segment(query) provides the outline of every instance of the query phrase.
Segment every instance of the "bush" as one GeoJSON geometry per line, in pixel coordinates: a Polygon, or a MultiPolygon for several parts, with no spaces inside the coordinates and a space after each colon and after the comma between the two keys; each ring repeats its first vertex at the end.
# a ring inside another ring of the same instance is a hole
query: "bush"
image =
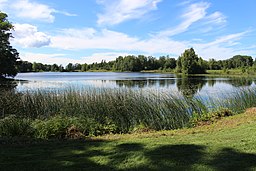
{"type": "Polygon", "coordinates": [[[33,137],[34,133],[34,129],[31,126],[31,122],[29,119],[21,118],[18,117],[14,115],[10,115],[10,116],[4,118],[0,120],[0,136],[3,137],[33,137]]]}
{"type": "Polygon", "coordinates": [[[46,139],[53,138],[63,139],[68,138],[80,138],[88,135],[93,136],[111,133],[115,133],[117,129],[117,127],[113,124],[109,123],[104,125],[98,123],[91,119],[89,119],[85,117],[79,116],[81,117],[70,117],[59,115],[57,116],[51,117],[47,119],[41,120],[35,120],[32,125],[35,130],[35,137],[38,138],[46,139]]]}
{"type": "Polygon", "coordinates": [[[216,122],[216,121],[221,119],[221,118],[230,116],[234,115],[234,112],[229,109],[225,108],[221,108],[217,110],[212,112],[207,113],[203,113],[200,115],[196,113],[194,113],[190,121],[190,123],[189,125],[193,127],[198,126],[212,124],[210,123],[216,122]]]}

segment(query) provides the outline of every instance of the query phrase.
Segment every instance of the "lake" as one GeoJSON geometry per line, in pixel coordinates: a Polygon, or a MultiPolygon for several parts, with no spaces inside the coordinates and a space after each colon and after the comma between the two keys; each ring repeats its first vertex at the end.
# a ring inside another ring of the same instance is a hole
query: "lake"
{"type": "Polygon", "coordinates": [[[220,77],[198,76],[183,78],[174,74],[148,73],[122,72],[40,72],[38,73],[19,73],[15,78],[17,81],[13,83],[16,90],[20,92],[25,91],[32,91],[41,90],[46,91],[65,90],[69,88],[79,89],[94,88],[123,88],[140,89],[151,90],[151,89],[173,93],[178,92],[186,96],[215,97],[224,95],[222,93],[229,94],[235,92],[242,88],[251,87],[255,87],[255,78],[234,78],[220,77]]]}

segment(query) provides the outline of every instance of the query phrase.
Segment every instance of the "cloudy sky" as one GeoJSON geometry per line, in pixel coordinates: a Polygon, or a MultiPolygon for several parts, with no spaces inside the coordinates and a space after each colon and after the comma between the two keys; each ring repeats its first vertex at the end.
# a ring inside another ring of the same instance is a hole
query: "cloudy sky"
{"type": "Polygon", "coordinates": [[[86,63],[99,62],[103,59],[107,61],[112,60],[121,55],[126,55],[131,54],[136,55],[140,54],[158,57],[162,55],[168,55],[176,58],[187,48],[193,47],[198,55],[206,59],[212,58],[219,59],[226,59],[238,54],[250,55],[256,58],[256,25],[255,14],[256,0],[136,0],[53,0],[0,0],[0,11],[7,13],[9,21],[11,21],[15,28],[13,32],[14,39],[10,42],[20,53],[20,58],[31,62],[54,63],[65,65],[70,62],[75,63],[86,63]]]}

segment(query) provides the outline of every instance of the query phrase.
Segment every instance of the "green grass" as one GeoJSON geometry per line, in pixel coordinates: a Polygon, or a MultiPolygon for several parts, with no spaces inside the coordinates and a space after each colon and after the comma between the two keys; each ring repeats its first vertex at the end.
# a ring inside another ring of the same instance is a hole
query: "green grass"
{"type": "Polygon", "coordinates": [[[185,129],[170,131],[163,131],[147,133],[119,135],[108,135],[87,140],[69,141],[33,141],[31,144],[30,140],[14,140],[0,139],[0,166],[1,170],[256,170],[256,115],[255,111],[225,118],[213,124],[189,129],[185,129]]]}
{"type": "MultiPolygon", "coordinates": [[[[245,68],[243,69],[239,68],[235,69],[217,70],[208,70],[207,69],[206,74],[195,74],[193,75],[214,76],[226,76],[231,77],[229,76],[236,77],[249,77],[255,77],[256,73],[256,69],[252,67],[248,67],[250,68],[245,68]]],[[[183,74],[176,73],[175,70],[145,70],[140,72],[157,73],[170,73],[178,75],[182,75],[183,74]]]]}
{"type": "Polygon", "coordinates": [[[229,75],[236,76],[254,76],[256,75],[256,71],[255,68],[249,67],[251,68],[234,69],[218,70],[207,70],[207,74],[214,75],[226,75],[231,76],[229,75]]]}

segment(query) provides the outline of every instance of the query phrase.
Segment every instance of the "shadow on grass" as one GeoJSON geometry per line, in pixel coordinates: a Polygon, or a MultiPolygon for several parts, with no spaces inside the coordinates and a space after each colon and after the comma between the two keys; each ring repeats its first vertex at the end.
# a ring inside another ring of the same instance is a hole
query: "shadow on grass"
{"type": "Polygon", "coordinates": [[[255,170],[256,164],[256,155],[254,154],[246,153],[242,153],[235,150],[231,148],[224,148],[216,155],[215,155],[213,160],[208,163],[210,165],[214,168],[218,170],[224,171],[229,170],[250,170],[254,167],[255,170]]]}
{"type": "Polygon", "coordinates": [[[256,154],[242,153],[230,148],[223,148],[216,154],[206,153],[206,146],[196,145],[190,144],[170,145],[159,146],[155,148],[145,146],[139,143],[121,143],[114,141],[65,141],[61,142],[48,142],[30,145],[0,145],[0,170],[191,170],[202,167],[204,168],[220,170],[250,170],[256,167],[256,154]]]}

